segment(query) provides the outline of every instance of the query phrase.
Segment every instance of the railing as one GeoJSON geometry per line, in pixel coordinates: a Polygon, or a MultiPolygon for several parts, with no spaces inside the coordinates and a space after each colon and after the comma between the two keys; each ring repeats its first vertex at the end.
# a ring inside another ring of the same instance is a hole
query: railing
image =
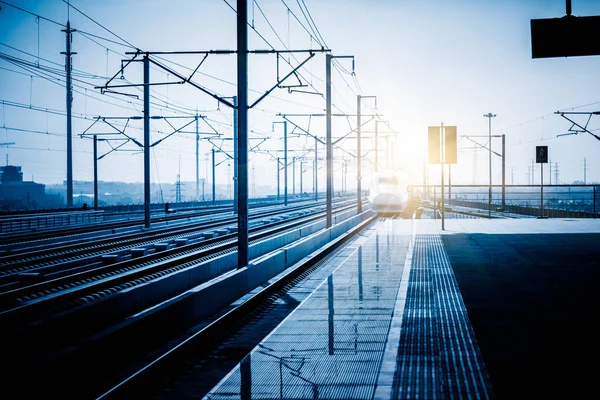
{"type": "Polygon", "coordinates": [[[17,232],[30,231],[75,225],[100,222],[104,221],[104,211],[98,211],[88,210],[90,211],[66,212],[60,212],[48,214],[5,216],[0,219],[0,234],[4,234],[17,232]]]}
{"type": "MultiPolygon", "coordinates": [[[[16,212],[0,213],[0,234],[30,231],[90,223],[103,222],[114,213],[144,213],[144,204],[131,204],[99,207],[98,211],[89,208],[81,212],[81,209],[31,210],[24,212],[16,212]]],[[[221,200],[195,201],[175,203],[152,203],[150,207],[152,212],[165,211],[166,205],[170,209],[187,210],[201,209],[205,207],[224,206],[232,204],[232,199],[221,200]]],[[[250,209],[256,207],[263,203],[273,202],[275,204],[283,204],[283,194],[279,199],[275,196],[248,199],[250,209]]],[[[288,201],[294,202],[314,199],[314,194],[288,194],[288,201]]],[[[319,198],[323,198],[324,194],[319,193],[319,198]]],[[[336,196],[344,196],[340,191],[336,196]]],[[[351,195],[350,192],[344,195],[351,195]]]]}
{"type": "MultiPolygon", "coordinates": [[[[553,218],[599,218],[600,208],[599,200],[600,194],[600,185],[572,184],[574,185],[543,185],[543,205],[542,201],[542,194],[540,185],[505,185],[503,189],[502,185],[492,185],[491,203],[489,197],[489,185],[460,185],[444,186],[444,205],[452,207],[452,205],[488,211],[491,205],[491,211],[529,216],[553,218]]],[[[437,202],[441,202],[441,185],[412,185],[409,189],[409,195],[413,198],[418,198],[437,202]]]]}

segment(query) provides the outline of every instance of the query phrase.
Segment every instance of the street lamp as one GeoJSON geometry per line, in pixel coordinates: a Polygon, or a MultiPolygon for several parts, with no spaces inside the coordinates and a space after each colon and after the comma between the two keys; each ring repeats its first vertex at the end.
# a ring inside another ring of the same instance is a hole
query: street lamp
{"type": "Polygon", "coordinates": [[[491,218],[492,198],[492,163],[491,158],[492,154],[491,145],[492,144],[491,139],[491,118],[496,117],[496,114],[489,113],[482,115],[487,118],[488,118],[489,122],[489,140],[488,144],[489,160],[489,191],[488,208],[488,212],[489,218],[491,218]]]}

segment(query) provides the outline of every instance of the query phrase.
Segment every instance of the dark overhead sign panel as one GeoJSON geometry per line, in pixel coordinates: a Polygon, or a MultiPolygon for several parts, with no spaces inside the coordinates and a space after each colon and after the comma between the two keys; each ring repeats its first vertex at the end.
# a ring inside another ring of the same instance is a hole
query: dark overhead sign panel
{"type": "Polygon", "coordinates": [[[588,16],[582,17],[570,16],[566,16],[561,18],[543,19],[531,19],[531,34],[532,58],[570,57],[577,56],[587,56],[600,55],[600,16],[588,16]]]}
{"type": "Polygon", "coordinates": [[[548,146],[536,146],[536,163],[548,163],[548,146]]]}

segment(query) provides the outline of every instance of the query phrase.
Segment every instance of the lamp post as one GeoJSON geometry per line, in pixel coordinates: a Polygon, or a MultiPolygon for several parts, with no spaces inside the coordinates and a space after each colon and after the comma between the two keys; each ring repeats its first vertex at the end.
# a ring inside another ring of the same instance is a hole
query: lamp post
{"type": "Polygon", "coordinates": [[[489,188],[488,211],[488,215],[491,219],[492,197],[492,165],[491,158],[492,154],[491,145],[492,144],[491,139],[491,118],[496,117],[496,114],[488,113],[483,115],[484,117],[488,118],[489,122],[489,140],[488,144],[489,162],[489,188]]]}

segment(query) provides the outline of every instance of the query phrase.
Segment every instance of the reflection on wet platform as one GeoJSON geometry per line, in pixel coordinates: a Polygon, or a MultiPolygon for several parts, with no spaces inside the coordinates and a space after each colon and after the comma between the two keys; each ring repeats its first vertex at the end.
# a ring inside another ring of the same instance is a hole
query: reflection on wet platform
{"type": "Polygon", "coordinates": [[[207,395],[206,399],[233,398],[251,399],[294,398],[313,399],[317,398],[364,399],[373,396],[393,314],[410,237],[410,224],[397,224],[387,221],[375,226],[353,244],[353,251],[337,269],[325,279],[315,291],[226,377],[207,395]]]}
{"type": "Polygon", "coordinates": [[[453,272],[435,221],[399,220],[382,219],[359,238],[326,263],[327,274],[321,273],[317,288],[232,371],[207,395],[207,399],[241,398],[246,399],[339,399],[474,398],[485,400],[492,398],[490,381],[453,272]]]}

